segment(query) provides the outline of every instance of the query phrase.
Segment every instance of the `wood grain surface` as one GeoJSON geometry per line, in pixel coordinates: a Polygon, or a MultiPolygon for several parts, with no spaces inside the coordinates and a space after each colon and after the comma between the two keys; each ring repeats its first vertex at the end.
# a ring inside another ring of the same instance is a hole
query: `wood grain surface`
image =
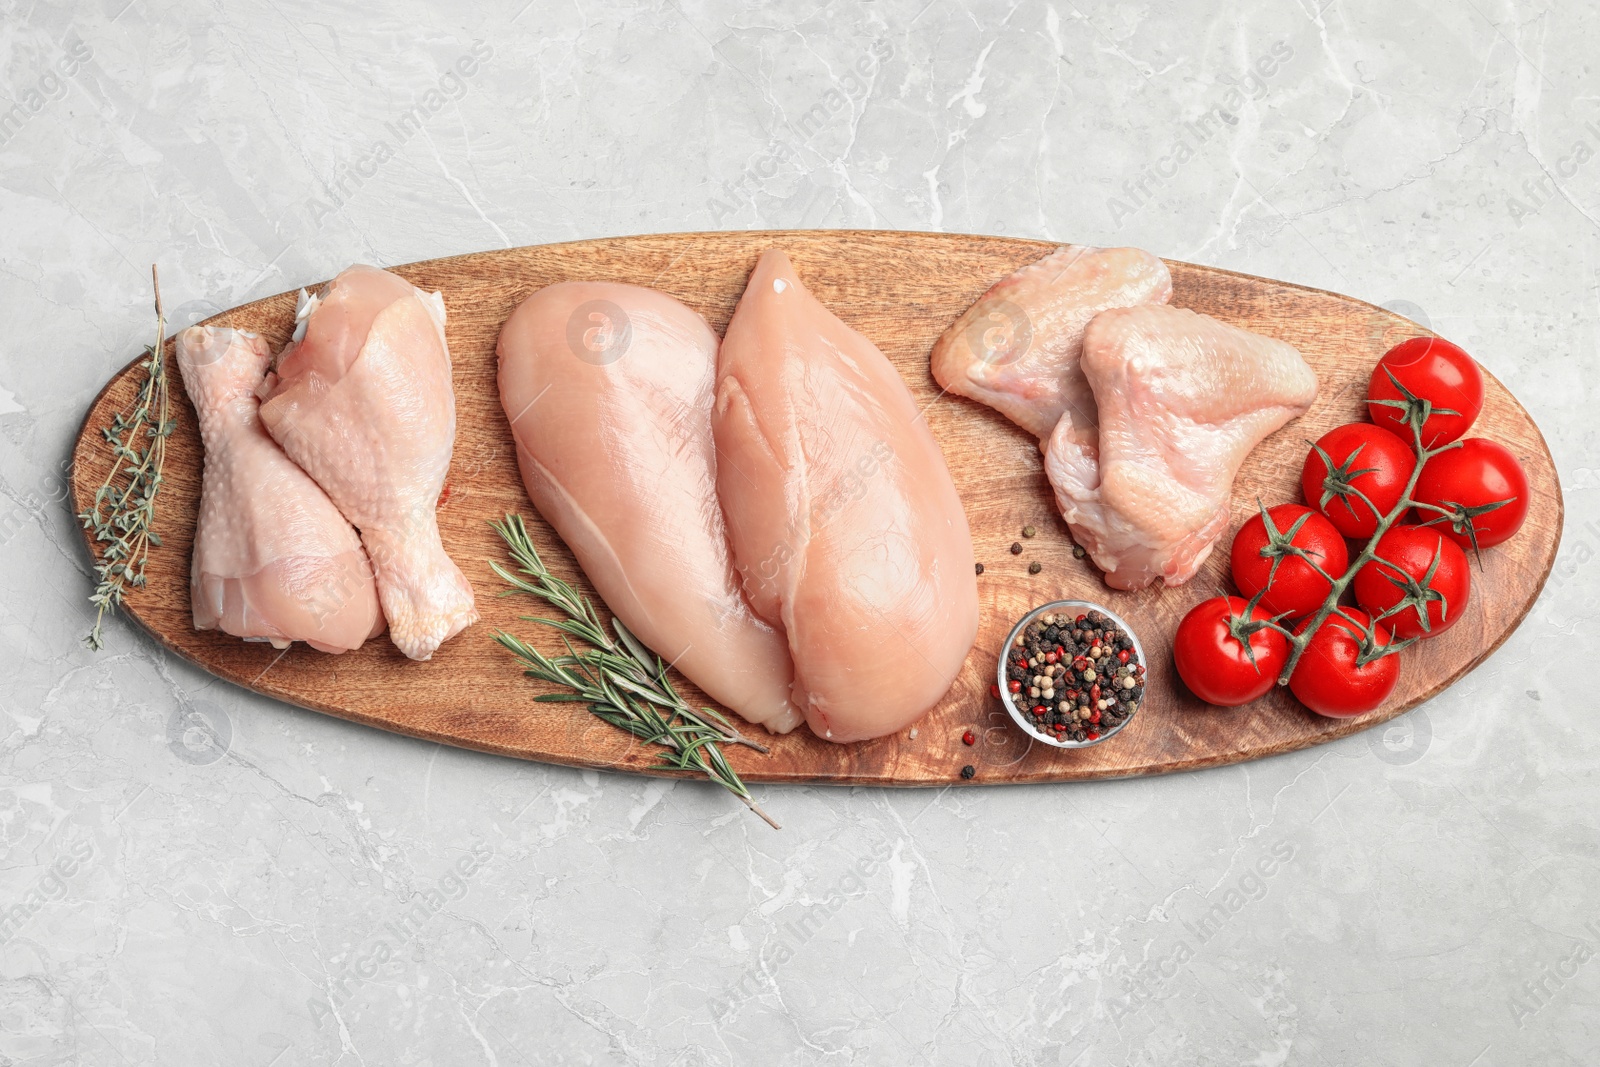
{"type": "MultiPolygon", "coordinates": [[[[486,561],[503,557],[488,521],[512,510],[524,513],[551,568],[588,590],[569,553],[532,509],[518,476],[510,432],[496,392],[494,343],[514,304],[544,285],[567,279],[603,279],[655,286],[700,311],[721,334],[760,251],[780,246],[818,299],[885,351],[912,390],[946,455],[970,519],[979,562],[980,632],[962,673],[942,702],[914,728],[876,741],[840,746],[821,741],[804,728],[771,741],[769,756],[736,746],[728,756],[746,780],[896,785],[993,784],[1146,775],[1232,763],[1316,745],[1382,723],[1440,692],[1487,657],[1527,614],[1553,565],[1562,525],[1562,501],[1550,454],[1537,427],[1504,386],[1488,374],[1486,405],[1473,433],[1507,444],[1527,468],[1534,494],[1526,525],[1512,542],[1485,552],[1465,618],[1446,633],[1405,652],[1399,687],[1383,709],[1351,721],[1320,718],[1298,705],[1284,688],[1243,710],[1211,709],[1186,691],[1171,665],[1170,639],[1184,612],[1226,583],[1226,538],[1192,583],[1125,594],[1108,588],[1090,562],[1074,560],[1066,527],[1055,511],[1036,442],[992,409],[939,391],[927,360],[934,338],[994,281],[1054,250],[1050,243],[977,236],[863,231],[800,231],[653,235],[488,252],[391,268],[423,289],[443,291],[460,425],[440,523],[446,547],[474,584],[483,619],[424,664],[407,661],[384,637],[344,656],[323,655],[297,642],[288,652],[191,627],[189,563],[202,460],[194,413],[173,370],[177,426],[170,443],[147,588],[130,596],[123,609],[168,648],[224,679],[294,704],[419,738],[520,758],[652,774],[656,753],[574,705],[533,703],[539,684],[526,679],[490,634],[503,627],[556,652],[552,631],[517,618],[544,608],[527,598],[505,598],[486,561]],[[1102,602],[1133,623],[1150,658],[1146,705],[1120,735],[1097,747],[1066,752],[1029,741],[988,694],[1001,641],[1016,620],[1037,603],[1066,597],[1102,602]],[[958,776],[969,762],[978,772],[969,783],[958,776]],[[978,735],[972,748],[960,740],[968,728],[978,735]]],[[[1362,415],[1365,384],[1376,359],[1398,340],[1427,332],[1399,316],[1350,297],[1173,261],[1174,303],[1296,345],[1319,375],[1320,394],[1313,408],[1253,451],[1234,486],[1231,534],[1257,505],[1300,499],[1297,480],[1307,440],[1362,415]]],[[[91,408],[76,448],[73,486],[80,511],[103,479],[109,461],[99,429],[130,401],[138,380],[132,365],[112,380],[91,408]]],[[[296,298],[288,292],[227,311],[208,322],[260,331],[276,349],[288,339],[296,298]]]]}

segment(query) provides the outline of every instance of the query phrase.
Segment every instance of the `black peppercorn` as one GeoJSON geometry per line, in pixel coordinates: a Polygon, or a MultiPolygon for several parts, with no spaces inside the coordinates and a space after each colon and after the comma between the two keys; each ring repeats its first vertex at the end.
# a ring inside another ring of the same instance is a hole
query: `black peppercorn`
{"type": "Polygon", "coordinates": [[[963,780],[969,780],[975,777],[976,771],[973,765],[968,764],[961,768],[960,775],[963,780]]]}

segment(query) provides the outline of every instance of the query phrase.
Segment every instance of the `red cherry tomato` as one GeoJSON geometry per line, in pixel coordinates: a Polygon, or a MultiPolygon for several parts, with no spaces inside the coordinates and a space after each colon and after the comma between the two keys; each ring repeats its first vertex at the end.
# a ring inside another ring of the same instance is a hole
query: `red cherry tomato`
{"type": "Polygon", "coordinates": [[[1386,532],[1376,545],[1377,558],[1362,566],[1353,583],[1358,604],[1376,617],[1394,611],[1379,620],[1398,638],[1427,638],[1440,634],[1461,619],[1470,597],[1470,566],[1464,550],[1451,538],[1435,527],[1399,525],[1386,532]],[[1427,628],[1422,624],[1425,611],[1427,628]]]}
{"type": "Polygon", "coordinates": [[[1286,614],[1295,619],[1315,612],[1322,605],[1332,586],[1307,559],[1290,551],[1291,546],[1305,552],[1324,573],[1338,579],[1348,567],[1348,549],[1340,533],[1325,516],[1299,504],[1280,504],[1267,510],[1277,537],[1271,537],[1260,512],[1243,524],[1234,539],[1231,551],[1231,573],[1241,593],[1250,599],[1263,589],[1267,590],[1257,604],[1271,615],[1286,614]]]}
{"type": "MultiPolygon", "coordinates": [[[[1314,712],[1331,717],[1351,717],[1375,710],[1392,693],[1398,681],[1400,669],[1398,653],[1391,653],[1358,665],[1365,640],[1363,628],[1372,624],[1371,617],[1359,609],[1345,608],[1342,613],[1328,616],[1312,637],[1297,663],[1289,684],[1296,697],[1314,712]]],[[[1394,642],[1392,636],[1382,624],[1373,625],[1373,648],[1381,648],[1394,642]]],[[[1307,619],[1296,629],[1297,636],[1309,627],[1313,620],[1307,619]]]]}
{"type": "Polygon", "coordinates": [[[1465,547],[1489,548],[1510,539],[1520,528],[1527,514],[1531,492],[1525,471],[1511,451],[1496,442],[1481,438],[1471,438],[1430,458],[1419,476],[1412,497],[1424,506],[1415,509],[1420,523],[1437,527],[1465,547]],[[1443,514],[1434,508],[1444,508],[1449,514],[1443,514]]]}
{"type": "Polygon", "coordinates": [[[1269,627],[1253,628],[1271,616],[1259,607],[1247,617],[1248,604],[1243,598],[1218,596],[1202,602],[1190,610],[1179,625],[1174,640],[1174,660],[1179,673],[1192,692],[1208,703],[1227,707],[1238,706],[1259,699],[1272,688],[1288,657],[1288,640],[1283,634],[1269,627]]]}
{"type": "Polygon", "coordinates": [[[1309,452],[1302,471],[1302,488],[1308,505],[1326,515],[1338,531],[1346,537],[1368,539],[1375,533],[1379,519],[1391,512],[1401,498],[1416,463],[1411,445],[1389,431],[1369,423],[1352,423],[1337,427],[1323,436],[1309,452]]]}
{"type": "Polygon", "coordinates": [[[1397,344],[1377,363],[1369,382],[1368,409],[1372,422],[1391,431],[1408,443],[1413,440],[1411,425],[1407,420],[1407,391],[1412,397],[1429,402],[1432,410],[1421,428],[1421,444],[1429,449],[1461,438],[1470,428],[1484,405],[1484,385],[1482,373],[1476,361],[1458,346],[1437,337],[1415,337],[1397,344]]]}

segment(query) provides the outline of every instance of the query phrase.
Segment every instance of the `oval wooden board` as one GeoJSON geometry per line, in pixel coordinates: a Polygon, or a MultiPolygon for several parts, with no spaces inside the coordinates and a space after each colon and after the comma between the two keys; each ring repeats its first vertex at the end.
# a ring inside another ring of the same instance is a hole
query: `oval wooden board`
{"type": "MultiPolygon", "coordinates": [[[[987,407],[939,391],[928,369],[934,338],[994,281],[1056,248],[1048,243],[988,237],[895,232],[799,231],[654,235],[479,253],[392,268],[416,285],[445,294],[459,424],[447,498],[438,515],[446,546],[474,584],[483,619],[425,663],[407,662],[384,637],[344,656],[323,655],[297,643],[287,653],[192,627],[188,575],[202,454],[192,409],[173,373],[177,425],[170,444],[147,588],[130,596],[124,608],[166,646],[223,679],[303,707],[411,736],[494,753],[569,765],[652,773],[656,753],[574,705],[534,704],[538,684],[524,678],[491,633],[505,627],[556,652],[551,632],[517,617],[544,609],[527,598],[505,598],[486,561],[503,557],[488,521],[511,511],[523,512],[553,570],[587,588],[570,555],[533,511],[519,479],[510,433],[496,393],[495,346],[499,328],[517,302],[542,286],[566,279],[606,279],[653,286],[684,300],[722,332],[760,251],[781,246],[819,300],[877,344],[901,371],[944,450],[968,513],[980,562],[981,631],[963,671],[945,699],[911,731],[845,747],[820,741],[804,728],[770,741],[770,756],[736,746],[728,756],[746,780],[901,785],[961,784],[960,768],[974,763],[976,785],[1145,775],[1239,762],[1319,744],[1382,723],[1443,690],[1490,654],[1529,611],[1551,569],[1562,526],[1562,500],[1547,446],[1527,413],[1492,376],[1476,433],[1505,442],[1525,464],[1535,492],[1529,519],[1515,541],[1484,553],[1467,616],[1450,631],[1405,653],[1401,682],[1391,700],[1374,714],[1344,721],[1315,717],[1282,689],[1244,710],[1210,709],[1185,690],[1171,665],[1170,638],[1186,610],[1225,583],[1226,540],[1191,584],[1124,594],[1108,589],[1088,561],[1075,561],[1065,526],[1054,509],[1035,440],[987,407]],[[1016,619],[1034,604],[1063,597],[1106,603],[1135,626],[1150,658],[1147,702],[1130,726],[1106,744],[1078,751],[1056,750],[1027,740],[988,693],[1000,644],[1016,619]],[[1028,523],[1039,530],[1020,556],[1008,551],[1028,523]],[[975,748],[960,740],[968,728],[979,735],[975,748]]],[[[1398,316],[1350,297],[1173,261],[1174,303],[1295,344],[1319,374],[1321,392],[1311,411],[1257,447],[1235,483],[1232,532],[1263,501],[1296,500],[1305,441],[1363,414],[1364,386],[1375,360],[1393,343],[1425,331],[1398,316]]],[[[131,365],[109,383],[88,414],[75,454],[74,489],[80,511],[105,475],[107,456],[99,431],[133,397],[139,377],[131,365]]],[[[277,349],[291,330],[296,296],[288,292],[228,311],[207,321],[260,331],[277,349]]]]}

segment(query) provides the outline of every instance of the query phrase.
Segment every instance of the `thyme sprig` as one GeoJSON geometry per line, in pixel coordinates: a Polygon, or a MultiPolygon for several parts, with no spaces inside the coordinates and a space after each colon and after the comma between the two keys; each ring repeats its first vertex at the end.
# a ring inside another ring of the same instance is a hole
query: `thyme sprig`
{"type": "Polygon", "coordinates": [[[105,615],[120,606],[127,591],[145,586],[149,547],[162,545],[154,527],[157,496],[162,485],[167,441],[176,423],[169,415],[170,383],[164,345],[165,325],[157,269],[151,265],[157,326],[156,336],[139,365],[145,374],[130,411],[117,413],[101,433],[112,450],[113,462],[89,509],[77,516],[97,546],[103,544],[94,567],[99,581],[90,601],[97,609],[94,627],[84,639],[91,651],[103,648],[102,625],[105,615]]]}
{"type": "Polygon", "coordinates": [[[505,630],[495,631],[495,640],[521,660],[526,675],[560,687],[562,691],[537,695],[535,701],[583,703],[594,716],[645,741],[662,747],[660,768],[700,773],[727,789],[776,830],[780,826],[753,801],[747,787],[727,762],[720,746],[739,743],[765,753],[768,748],[741,735],[725,717],[710,707],[692,708],[673,687],[666,665],[614,617],[608,632],[588,598],[546,568],[520,515],[507,514],[503,522],[490,523],[507,546],[516,574],[491,561],[491,567],[510,587],[500,595],[530,594],[558,608],[566,618],[524,616],[520,618],[561,631],[567,654],[550,656],[505,630]],[[573,638],[590,647],[574,648],[573,638]]]}

